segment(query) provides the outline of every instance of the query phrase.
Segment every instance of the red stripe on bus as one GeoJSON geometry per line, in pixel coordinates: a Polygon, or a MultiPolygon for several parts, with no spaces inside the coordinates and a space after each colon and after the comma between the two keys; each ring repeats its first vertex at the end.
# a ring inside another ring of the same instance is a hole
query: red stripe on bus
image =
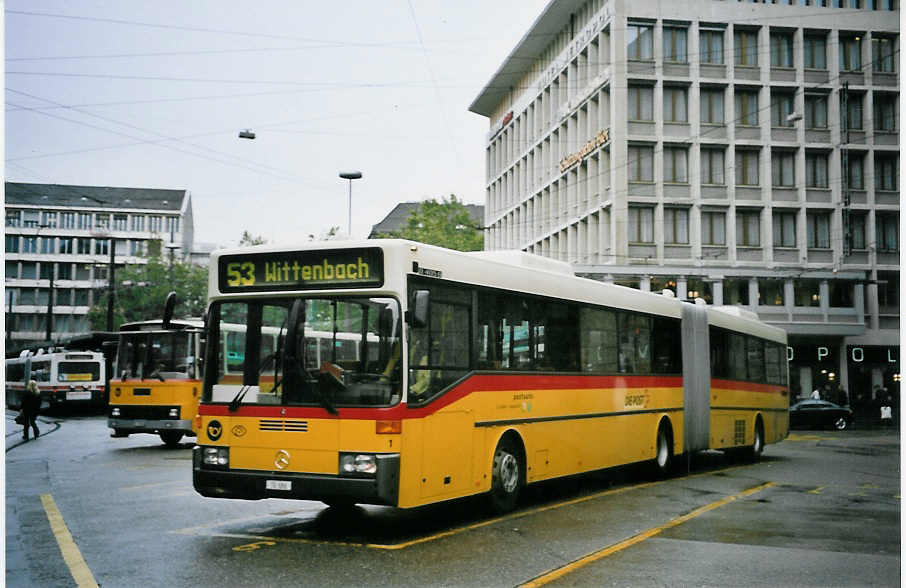
{"type": "Polygon", "coordinates": [[[682,388],[682,376],[616,376],[550,375],[528,376],[521,374],[480,374],[468,378],[458,386],[426,406],[410,408],[405,404],[384,408],[375,407],[363,408],[338,408],[339,415],[332,415],[320,406],[243,405],[235,412],[231,413],[226,405],[201,404],[197,414],[205,416],[231,416],[272,417],[383,420],[421,418],[436,412],[474,392],[512,391],[517,392],[544,390],[639,388],[655,387],[664,388],[682,388]]]}
{"type": "Polygon", "coordinates": [[[741,390],[762,393],[784,394],[788,389],[783,386],[773,385],[742,381],[718,379],[711,379],[711,388],[735,390],[741,390]]]}

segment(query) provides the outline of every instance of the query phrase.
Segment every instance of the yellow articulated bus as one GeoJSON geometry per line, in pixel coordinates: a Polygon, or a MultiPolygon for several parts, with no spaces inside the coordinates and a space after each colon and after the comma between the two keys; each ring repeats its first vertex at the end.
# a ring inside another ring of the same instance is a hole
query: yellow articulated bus
{"type": "Polygon", "coordinates": [[[193,486],[203,496],[242,499],[285,498],[319,500],[331,505],[367,503],[407,508],[484,493],[496,511],[511,510],[526,484],[637,462],[649,462],[666,474],[676,455],[708,449],[743,450],[754,456],[787,436],[789,403],[785,332],[758,321],[754,314],[684,301],[573,276],[567,264],[519,252],[458,252],[402,240],[309,244],[296,250],[265,246],[212,254],[206,350],[206,369],[193,458],[193,486]],[[241,369],[226,370],[224,338],[240,336],[243,360],[241,369]],[[351,340],[360,349],[354,354],[338,352],[351,340]]]}
{"type": "Polygon", "coordinates": [[[108,426],[113,437],[125,437],[135,433],[157,434],[168,447],[176,447],[184,435],[195,436],[194,424],[202,389],[200,351],[203,322],[199,319],[165,321],[158,320],[124,324],[120,329],[115,373],[111,380],[108,414],[108,426]]]}

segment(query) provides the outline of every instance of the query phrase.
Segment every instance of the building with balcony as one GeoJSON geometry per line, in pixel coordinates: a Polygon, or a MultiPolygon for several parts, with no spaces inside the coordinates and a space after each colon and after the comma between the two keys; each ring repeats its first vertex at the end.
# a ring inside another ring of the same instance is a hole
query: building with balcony
{"type": "Polygon", "coordinates": [[[144,263],[150,255],[168,256],[171,248],[176,259],[188,259],[193,239],[193,217],[190,193],[184,190],[78,186],[5,182],[5,245],[6,341],[17,346],[46,339],[48,318],[52,319],[51,330],[53,340],[105,328],[106,325],[89,325],[86,316],[100,292],[108,287],[108,272],[112,259],[115,267],[144,263]]]}
{"type": "Polygon", "coordinates": [[[518,249],[569,262],[578,274],[652,291],[671,290],[678,298],[741,306],[789,332],[789,363],[794,397],[822,387],[835,399],[851,400],[899,387],[900,254],[899,235],[899,9],[893,0],[552,0],[471,104],[470,110],[490,119],[486,145],[486,249],[518,249]]]}

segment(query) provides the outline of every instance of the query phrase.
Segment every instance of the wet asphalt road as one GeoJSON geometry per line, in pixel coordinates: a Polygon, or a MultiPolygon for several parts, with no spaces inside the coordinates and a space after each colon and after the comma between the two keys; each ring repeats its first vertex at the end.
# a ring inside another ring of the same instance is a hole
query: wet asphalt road
{"type": "Polygon", "coordinates": [[[202,498],[191,489],[191,439],[176,450],[167,450],[156,436],[135,435],[125,439],[110,439],[104,416],[95,415],[42,415],[41,438],[21,445],[21,429],[6,412],[6,586],[74,586],[88,578],[103,586],[518,586],[526,583],[589,586],[892,586],[900,585],[900,445],[897,431],[797,432],[781,444],[769,446],[761,462],[748,465],[712,451],[695,457],[680,474],[665,481],[653,480],[634,467],[543,485],[528,492],[517,513],[495,519],[485,512],[481,501],[469,500],[408,511],[369,506],[342,513],[315,502],[274,500],[236,501],[202,498]],[[61,515],[53,526],[49,512],[61,515]]]}

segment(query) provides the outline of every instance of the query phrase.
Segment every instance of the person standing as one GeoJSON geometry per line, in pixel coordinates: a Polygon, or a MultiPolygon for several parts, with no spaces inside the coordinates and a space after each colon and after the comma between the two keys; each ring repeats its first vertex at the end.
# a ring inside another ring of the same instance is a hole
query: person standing
{"type": "Polygon", "coordinates": [[[36,380],[30,380],[26,387],[25,393],[21,402],[24,419],[23,440],[29,441],[29,427],[33,429],[34,438],[37,439],[40,432],[36,421],[41,405],[41,397],[36,380]]]}

